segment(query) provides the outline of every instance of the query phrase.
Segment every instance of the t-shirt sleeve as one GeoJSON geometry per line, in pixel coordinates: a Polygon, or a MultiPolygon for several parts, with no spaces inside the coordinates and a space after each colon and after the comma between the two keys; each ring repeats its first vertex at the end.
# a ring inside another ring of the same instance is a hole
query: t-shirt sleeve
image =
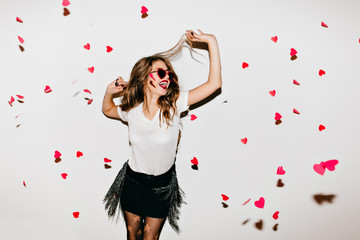
{"type": "Polygon", "coordinates": [[[177,101],[177,106],[179,113],[183,112],[187,110],[189,106],[188,105],[188,95],[189,91],[188,90],[186,91],[180,91],[180,95],[177,101]]]}
{"type": "Polygon", "coordinates": [[[128,121],[127,116],[127,112],[121,110],[120,106],[117,106],[117,110],[120,117],[123,121],[128,121]]]}

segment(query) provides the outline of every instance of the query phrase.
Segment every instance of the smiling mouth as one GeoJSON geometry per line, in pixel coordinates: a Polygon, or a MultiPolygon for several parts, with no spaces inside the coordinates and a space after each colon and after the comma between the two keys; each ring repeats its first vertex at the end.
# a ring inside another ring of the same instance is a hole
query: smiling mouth
{"type": "Polygon", "coordinates": [[[159,84],[160,87],[164,89],[167,89],[168,82],[166,81],[161,81],[159,84]]]}

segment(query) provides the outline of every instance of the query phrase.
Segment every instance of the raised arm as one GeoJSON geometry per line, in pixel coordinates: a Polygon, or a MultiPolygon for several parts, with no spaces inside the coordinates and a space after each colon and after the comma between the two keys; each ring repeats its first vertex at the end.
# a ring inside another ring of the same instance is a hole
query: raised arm
{"type": "Polygon", "coordinates": [[[104,115],[110,118],[120,119],[117,109],[118,106],[113,102],[114,94],[118,93],[121,91],[125,88],[126,88],[126,84],[122,78],[123,77],[119,77],[118,79],[110,83],[107,87],[104,97],[102,105],[102,111],[104,115]],[[117,83],[117,87],[115,83],[117,83]]]}
{"type": "Polygon", "coordinates": [[[204,42],[208,44],[210,63],[209,74],[208,81],[197,87],[189,91],[188,98],[188,106],[196,103],[204,99],[210,95],[222,86],[221,69],[220,55],[217,40],[213,34],[207,34],[203,33],[199,28],[198,30],[201,34],[197,34],[191,30],[187,30],[186,36],[190,40],[196,42],[204,42]]]}

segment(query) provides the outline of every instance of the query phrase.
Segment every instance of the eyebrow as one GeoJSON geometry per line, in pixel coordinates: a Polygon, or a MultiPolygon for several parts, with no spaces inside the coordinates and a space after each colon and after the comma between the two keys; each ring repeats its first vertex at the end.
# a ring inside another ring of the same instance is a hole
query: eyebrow
{"type": "MultiPolygon", "coordinates": [[[[161,68],[163,67],[159,67],[154,70],[156,70],[161,68]]],[[[166,71],[170,71],[170,69],[166,69],[166,71]]]]}

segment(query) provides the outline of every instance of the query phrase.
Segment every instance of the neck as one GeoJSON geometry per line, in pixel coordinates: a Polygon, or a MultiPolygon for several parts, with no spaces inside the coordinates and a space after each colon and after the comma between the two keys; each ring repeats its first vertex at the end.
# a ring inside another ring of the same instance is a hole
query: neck
{"type": "Polygon", "coordinates": [[[152,94],[148,92],[146,93],[147,99],[147,106],[143,106],[146,108],[144,109],[150,109],[148,108],[153,107],[157,106],[157,102],[159,98],[159,96],[157,95],[152,94]]]}

